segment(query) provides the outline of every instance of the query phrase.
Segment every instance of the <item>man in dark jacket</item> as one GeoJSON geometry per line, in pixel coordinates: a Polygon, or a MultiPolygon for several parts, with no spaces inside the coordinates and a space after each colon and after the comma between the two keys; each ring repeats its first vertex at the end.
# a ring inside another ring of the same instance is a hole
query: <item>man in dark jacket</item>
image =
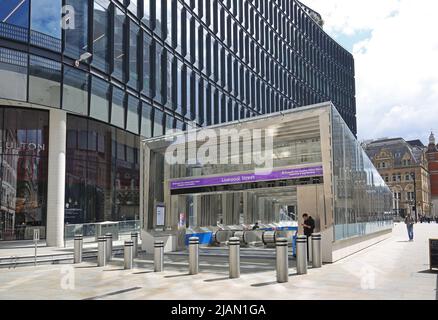
{"type": "Polygon", "coordinates": [[[315,222],[313,218],[306,213],[303,214],[304,223],[302,224],[303,230],[304,228],[304,233],[307,237],[307,253],[308,259],[310,259],[309,254],[310,238],[313,233],[314,233],[315,226],[315,222]]]}

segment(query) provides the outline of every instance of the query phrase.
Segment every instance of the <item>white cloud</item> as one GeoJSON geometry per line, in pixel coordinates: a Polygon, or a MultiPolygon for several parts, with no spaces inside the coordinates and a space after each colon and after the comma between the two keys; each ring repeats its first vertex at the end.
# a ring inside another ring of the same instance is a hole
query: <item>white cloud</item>
{"type": "Polygon", "coordinates": [[[356,65],[357,104],[359,139],[402,136],[407,139],[421,138],[426,143],[430,128],[438,132],[438,36],[436,36],[436,16],[438,12],[438,0],[401,0],[397,1],[387,0],[383,1],[365,0],[308,0],[304,2],[321,13],[326,21],[326,31],[333,35],[338,34],[351,35],[366,30],[372,31],[370,37],[355,44],[353,49],[356,65]]]}

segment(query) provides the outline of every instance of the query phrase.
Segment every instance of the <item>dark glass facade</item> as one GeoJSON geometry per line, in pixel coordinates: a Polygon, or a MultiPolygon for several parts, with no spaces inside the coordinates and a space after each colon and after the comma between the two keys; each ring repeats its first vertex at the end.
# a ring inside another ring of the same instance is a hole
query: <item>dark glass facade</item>
{"type": "Polygon", "coordinates": [[[20,72],[33,74],[34,67],[44,68],[43,79],[51,81],[60,97],[35,97],[32,91],[16,94],[7,94],[18,100],[26,100],[63,109],[111,123],[136,134],[147,132],[154,136],[162,134],[159,123],[157,132],[142,129],[144,113],[149,113],[153,118],[156,110],[161,114],[156,118],[164,123],[164,128],[181,126],[185,128],[189,123],[201,126],[226,122],[330,100],[334,103],[352,131],[356,134],[354,63],[352,55],[330,38],[297,1],[238,0],[207,0],[113,1],[105,0],[83,1],[65,1],[67,15],[61,16],[62,0],[0,0],[0,48],[13,50],[0,60],[0,73],[20,65],[25,69],[20,72]],[[91,74],[107,82],[109,93],[108,115],[103,115],[86,99],[97,87],[91,85],[91,74]],[[86,51],[94,55],[75,69],[73,62],[86,51]],[[113,107],[116,113],[124,112],[126,121],[112,120],[113,107]],[[62,30],[59,21],[65,20],[72,14],[72,21],[62,30]],[[78,95],[82,105],[70,105],[78,95]],[[125,96],[121,105],[118,95],[120,89],[125,96]],[[1,65],[5,59],[12,64],[11,68],[1,65]],[[66,81],[61,81],[60,72],[66,81]],[[131,103],[138,103],[135,109],[131,103]],[[29,48],[20,44],[30,44],[29,48]]]}
{"type": "MultiPolygon", "coordinates": [[[[142,137],[160,136],[173,128],[185,129],[191,126],[205,126],[248,118],[261,114],[272,113],[330,100],[334,103],[352,131],[356,133],[354,66],[353,57],[326,34],[297,1],[291,0],[154,0],[0,0],[0,79],[9,79],[0,83],[0,98],[22,101],[64,110],[68,113],[69,139],[73,131],[95,133],[104,137],[105,153],[92,151],[94,146],[77,146],[68,150],[76,156],[68,161],[67,178],[72,181],[67,188],[66,202],[82,212],[71,214],[66,210],[66,220],[88,222],[106,219],[124,219],[117,204],[117,178],[109,174],[117,174],[119,149],[111,147],[113,142],[118,144],[119,138],[137,142],[142,137]],[[93,168],[93,163],[105,164],[106,176],[95,178],[97,168],[93,168]],[[74,62],[87,52],[93,54],[77,67],[74,62]],[[76,204],[79,190],[88,190],[87,196],[76,204]],[[76,166],[73,161],[83,161],[76,166]]],[[[137,160],[124,160],[120,167],[132,172],[138,165],[137,160]]],[[[137,214],[127,210],[127,214],[133,217],[137,214]]],[[[133,147],[127,140],[123,145],[133,147]]]]}
{"type": "Polygon", "coordinates": [[[139,136],[135,135],[100,122],[81,117],[69,115],[67,119],[67,153],[66,176],[66,194],[65,221],[69,224],[74,224],[109,221],[139,220],[139,136]]]}
{"type": "Polygon", "coordinates": [[[0,107],[0,184],[1,188],[0,199],[0,240],[14,240],[33,239],[33,229],[39,228],[41,237],[45,237],[47,198],[48,141],[49,115],[48,111],[41,111],[4,107],[0,107]]]}

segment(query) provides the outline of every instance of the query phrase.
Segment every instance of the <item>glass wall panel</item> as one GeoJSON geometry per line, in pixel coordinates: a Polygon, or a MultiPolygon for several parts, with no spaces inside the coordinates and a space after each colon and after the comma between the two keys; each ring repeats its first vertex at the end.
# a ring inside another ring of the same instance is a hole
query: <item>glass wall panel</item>
{"type": "Polygon", "coordinates": [[[74,26],[65,29],[65,54],[70,57],[76,60],[79,59],[82,54],[86,52],[91,52],[88,47],[88,0],[66,0],[66,6],[71,6],[74,10],[74,26]]]}
{"type": "Polygon", "coordinates": [[[137,16],[138,12],[138,0],[129,0],[128,10],[136,16],[137,16]]]}
{"type": "Polygon", "coordinates": [[[33,229],[39,229],[41,238],[45,238],[47,203],[47,167],[49,124],[49,113],[45,111],[2,107],[0,111],[0,183],[1,187],[0,200],[0,240],[29,240],[33,238],[33,229]]]}
{"type": "Polygon", "coordinates": [[[334,232],[335,240],[339,240],[357,236],[361,236],[392,228],[393,224],[393,217],[391,213],[392,207],[392,194],[382,178],[338,112],[333,108],[332,126],[333,130],[333,178],[335,203],[334,208],[334,220],[335,225],[334,232]]]}
{"type": "Polygon", "coordinates": [[[154,126],[153,133],[154,137],[161,136],[164,134],[164,125],[163,127],[164,119],[164,114],[161,110],[155,109],[154,112],[154,126]]]}
{"type": "Polygon", "coordinates": [[[123,82],[125,74],[124,69],[124,61],[126,60],[125,53],[125,38],[126,18],[125,14],[121,10],[116,7],[114,14],[114,37],[113,42],[114,50],[113,55],[114,53],[114,65],[113,76],[117,78],[123,82]]]}
{"type": "Polygon", "coordinates": [[[90,112],[90,116],[94,118],[105,122],[109,122],[109,116],[110,90],[110,85],[105,81],[92,75],[91,82],[91,93],[90,112]]]}
{"type": "Polygon", "coordinates": [[[128,85],[133,88],[138,90],[139,84],[139,79],[138,74],[139,70],[138,57],[138,42],[139,38],[140,30],[139,26],[134,23],[135,22],[130,21],[130,35],[129,40],[130,38],[129,57],[129,80],[128,85]]]}
{"type": "Polygon", "coordinates": [[[143,92],[146,96],[151,97],[152,96],[151,85],[151,59],[152,41],[151,37],[145,32],[143,32],[143,43],[144,41],[143,48],[143,87],[142,94],[143,92]]]}
{"type": "Polygon", "coordinates": [[[152,137],[153,121],[153,114],[154,108],[150,105],[144,102],[143,101],[142,112],[141,125],[141,129],[140,133],[142,137],[147,138],[148,138],[152,137]]]}
{"type": "Polygon", "coordinates": [[[88,223],[108,221],[123,221],[138,220],[139,202],[139,177],[138,152],[139,138],[136,136],[102,123],[84,118],[69,115],[67,122],[68,131],[67,140],[66,198],[66,223],[88,223]]]}
{"type": "Polygon", "coordinates": [[[116,126],[121,128],[125,128],[125,96],[124,91],[116,87],[113,87],[112,103],[111,118],[111,124],[116,125],[116,126]]]}
{"type": "Polygon", "coordinates": [[[110,25],[109,21],[110,17],[109,10],[110,0],[94,0],[93,36],[93,52],[92,65],[97,68],[105,72],[109,72],[109,25],[110,25]]]}
{"type": "Polygon", "coordinates": [[[78,69],[67,66],[64,66],[64,74],[63,97],[63,109],[66,110],[72,111],[79,114],[88,115],[88,74],[78,69]]]}
{"type": "Polygon", "coordinates": [[[134,220],[139,220],[139,158],[139,144],[140,142],[138,136],[133,135],[117,129],[117,149],[115,187],[115,199],[114,218],[119,221],[134,220]]]}
{"type": "Polygon", "coordinates": [[[11,39],[17,41],[28,42],[29,17],[29,0],[0,0],[0,36],[11,39]]]}
{"type": "Polygon", "coordinates": [[[27,97],[27,78],[28,56],[27,54],[20,52],[3,48],[0,48],[0,79],[9,79],[6,81],[2,81],[0,88],[0,97],[9,99],[26,101],[27,97]]]}
{"type": "Polygon", "coordinates": [[[60,94],[61,88],[60,84],[61,78],[61,64],[51,60],[36,56],[31,55],[29,61],[30,61],[29,70],[29,102],[59,108],[60,106],[60,94]]]}
{"type": "Polygon", "coordinates": [[[139,132],[139,100],[136,98],[130,95],[128,95],[128,103],[127,116],[127,120],[126,129],[131,132],[138,134],[139,132]]]}
{"type": "Polygon", "coordinates": [[[143,0],[143,14],[142,21],[146,26],[150,27],[150,22],[151,4],[151,0],[143,0]]]}
{"type": "MultiPolygon", "coordinates": [[[[163,86],[162,68],[163,58],[163,48],[159,43],[155,41],[154,44],[155,49],[154,52],[154,64],[153,68],[154,82],[154,99],[159,102],[162,102],[163,98],[162,88],[163,86]]],[[[165,60],[164,63],[166,63],[165,60]]]]}
{"type": "Polygon", "coordinates": [[[31,0],[31,9],[30,42],[34,45],[59,52],[61,51],[61,16],[62,0],[31,0]]]}

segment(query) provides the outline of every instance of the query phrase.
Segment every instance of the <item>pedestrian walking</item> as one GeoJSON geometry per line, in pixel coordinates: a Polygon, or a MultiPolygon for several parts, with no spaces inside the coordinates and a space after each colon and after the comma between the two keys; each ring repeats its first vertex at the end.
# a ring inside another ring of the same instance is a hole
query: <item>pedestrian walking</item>
{"type": "Polygon", "coordinates": [[[408,233],[409,241],[413,241],[414,237],[414,220],[411,215],[406,215],[405,220],[405,225],[406,223],[408,233]]]}

